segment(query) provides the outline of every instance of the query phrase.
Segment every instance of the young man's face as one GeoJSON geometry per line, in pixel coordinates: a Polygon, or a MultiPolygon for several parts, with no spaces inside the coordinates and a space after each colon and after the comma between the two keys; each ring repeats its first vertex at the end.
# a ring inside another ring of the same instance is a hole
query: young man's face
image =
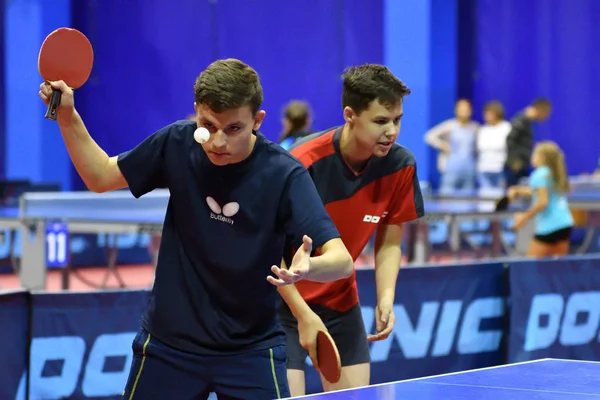
{"type": "Polygon", "coordinates": [[[221,166],[237,163],[245,159],[249,154],[251,150],[252,130],[258,130],[265,116],[265,111],[261,110],[253,116],[250,107],[246,106],[235,109],[225,111],[221,113],[216,113],[206,105],[194,103],[197,126],[206,128],[210,134],[209,140],[201,145],[209,158],[214,165],[221,166]]]}
{"type": "Polygon", "coordinates": [[[378,100],[374,100],[367,109],[358,115],[348,106],[344,111],[345,117],[351,126],[357,141],[360,147],[378,157],[386,156],[399,135],[403,113],[403,108],[402,101],[388,108],[381,104],[378,100]]]}
{"type": "Polygon", "coordinates": [[[547,120],[550,117],[552,110],[551,106],[541,106],[536,109],[536,118],[535,118],[537,122],[543,122],[547,120]]]}

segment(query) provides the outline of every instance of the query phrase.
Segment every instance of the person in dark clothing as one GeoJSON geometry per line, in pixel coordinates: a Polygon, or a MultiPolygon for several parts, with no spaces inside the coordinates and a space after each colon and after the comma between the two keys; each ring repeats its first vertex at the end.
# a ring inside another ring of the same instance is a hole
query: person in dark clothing
{"type": "Polygon", "coordinates": [[[506,183],[508,187],[518,184],[519,180],[528,175],[528,167],[531,156],[534,141],[533,128],[533,122],[541,123],[548,119],[552,110],[551,102],[547,99],[543,98],[539,98],[521,112],[516,115],[511,121],[512,128],[507,138],[507,155],[504,172],[506,183]]]}
{"type": "Polygon", "coordinates": [[[310,108],[306,102],[296,100],[290,102],[285,108],[282,121],[284,129],[279,141],[280,145],[287,150],[298,140],[312,133],[309,128],[311,123],[310,108]]]}
{"type": "Polygon", "coordinates": [[[277,313],[281,297],[290,308],[302,331],[302,342],[318,365],[316,343],[317,331],[328,331],[320,318],[304,301],[293,284],[303,279],[325,282],[348,278],[354,273],[353,261],[326,209],[311,177],[302,162],[266,138],[259,130],[266,113],[262,110],[263,92],[258,74],[252,67],[236,59],[215,60],[196,79],[194,86],[195,121],[177,121],[159,129],[129,151],[110,158],[91,137],[74,105],[73,91],[62,81],[41,83],[39,95],[47,106],[53,90],[62,92],[57,122],[76,169],[90,190],[100,193],[127,188],[136,199],[158,188],[169,188],[170,197],[165,216],[154,284],[138,333],[133,341],[129,376],[121,398],[131,400],[208,399],[211,392],[223,399],[265,400],[288,397],[286,337],[277,313]],[[193,138],[199,126],[209,131],[209,140],[199,144],[193,138]],[[285,267],[279,267],[288,246],[298,250],[285,267]]]}

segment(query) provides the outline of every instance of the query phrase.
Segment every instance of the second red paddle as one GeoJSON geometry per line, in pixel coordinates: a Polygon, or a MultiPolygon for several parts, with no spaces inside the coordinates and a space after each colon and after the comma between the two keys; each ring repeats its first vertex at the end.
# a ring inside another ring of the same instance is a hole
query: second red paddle
{"type": "Polygon", "coordinates": [[[326,331],[319,331],[317,337],[317,359],[320,372],[327,381],[331,383],[337,383],[341,376],[341,361],[337,347],[332,337],[326,331]]]}

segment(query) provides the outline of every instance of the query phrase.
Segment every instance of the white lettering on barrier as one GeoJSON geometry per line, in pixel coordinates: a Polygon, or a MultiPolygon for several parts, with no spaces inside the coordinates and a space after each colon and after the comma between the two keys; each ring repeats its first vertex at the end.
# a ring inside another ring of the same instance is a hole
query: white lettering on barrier
{"type": "Polygon", "coordinates": [[[98,397],[107,396],[114,394],[119,394],[124,390],[128,376],[130,367],[133,360],[132,343],[136,335],[134,331],[129,333],[113,334],[107,334],[99,336],[94,343],[89,355],[81,388],[84,395],[88,397],[98,397]],[[105,361],[107,357],[122,357],[125,356],[125,360],[123,364],[123,369],[115,372],[104,372],[103,370],[105,361]]]}
{"type": "MultiPolygon", "coordinates": [[[[450,300],[443,302],[432,301],[423,303],[414,324],[404,306],[400,304],[394,305],[394,311],[396,318],[396,323],[391,335],[385,340],[372,343],[370,351],[372,362],[382,362],[388,359],[393,343],[397,344],[406,359],[419,359],[427,357],[439,357],[449,355],[453,349],[461,355],[491,352],[499,350],[503,333],[502,329],[482,331],[480,327],[482,319],[500,318],[504,316],[504,299],[499,297],[479,298],[466,305],[460,300],[450,300]]],[[[373,307],[362,306],[362,313],[365,326],[368,332],[373,332],[375,324],[373,307]]],[[[311,365],[310,358],[306,359],[307,364],[311,365]]]]}
{"type": "MultiPolygon", "coordinates": [[[[31,398],[43,398],[49,400],[59,399],[71,396],[80,384],[82,393],[87,397],[98,397],[119,396],[125,386],[132,360],[131,345],[137,332],[104,334],[97,337],[88,353],[85,342],[81,337],[74,336],[34,338],[31,345],[31,398]],[[125,361],[121,370],[108,372],[103,371],[107,357],[123,357],[125,361]],[[45,369],[48,362],[57,361],[59,372],[47,377],[45,369]]],[[[388,359],[393,343],[396,343],[407,359],[448,356],[454,348],[457,354],[470,354],[497,351],[503,334],[501,330],[481,330],[481,321],[488,318],[501,318],[504,314],[503,299],[495,297],[477,299],[467,304],[460,300],[450,300],[443,302],[432,301],[423,303],[414,321],[410,317],[404,306],[400,304],[393,306],[396,317],[396,326],[389,339],[371,344],[371,356],[373,362],[382,362],[388,359]]],[[[373,307],[362,307],[362,314],[367,330],[372,332],[375,324],[375,313],[373,307]]],[[[23,374],[15,400],[24,400],[25,384],[25,374],[23,374]]],[[[572,313],[576,313],[578,307],[574,307],[572,313]]],[[[579,302],[588,300],[581,298],[579,302]]]]}
{"type": "MultiPolygon", "coordinates": [[[[32,399],[56,400],[70,397],[76,391],[81,377],[81,390],[86,397],[100,397],[117,396],[121,394],[125,387],[132,359],[132,353],[131,346],[137,332],[125,332],[127,333],[106,334],[98,336],[91,348],[85,366],[83,365],[86,352],[86,344],[82,338],[75,336],[51,337],[40,337],[32,339],[31,348],[31,360],[30,395],[32,399]],[[104,372],[104,365],[107,357],[125,357],[122,370],[114,372],[104,372]],[[44,369],[48,362],[58,361],[59,374],[51,376],[44,376],[44,369]]],[[[15,400],[25,400],[25,386],[26,372],[21,379],[15,400]]]]}
{"type": "Polygon", "coordinates": [[[597,336],[600,325],[600,291],[590,291],[586,292],[576,292],[569,295],[566,302],[561,294],[554,293],[540,294],[533,297],[528,318],[525,335],[524,351],[532,351],[546,349],[555,344],[557,340],[563,346],[571,346],[584,345],[596,340],[600,342],[600,336],[597,336]],[[585,317],[578,321],[578,315],[584,315],[585,317]]]}

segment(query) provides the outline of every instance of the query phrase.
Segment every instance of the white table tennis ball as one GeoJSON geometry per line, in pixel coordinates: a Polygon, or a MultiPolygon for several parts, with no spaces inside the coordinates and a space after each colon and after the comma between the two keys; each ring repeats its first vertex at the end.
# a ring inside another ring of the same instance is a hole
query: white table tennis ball
{"type": "Polygon", "coordinates": [[[196,129],[194,133],[194,137],[195,141],[201,144],[205,143],[209,138],[209,132],[206,128],[202,127],[200,127],[196,129]]]}

